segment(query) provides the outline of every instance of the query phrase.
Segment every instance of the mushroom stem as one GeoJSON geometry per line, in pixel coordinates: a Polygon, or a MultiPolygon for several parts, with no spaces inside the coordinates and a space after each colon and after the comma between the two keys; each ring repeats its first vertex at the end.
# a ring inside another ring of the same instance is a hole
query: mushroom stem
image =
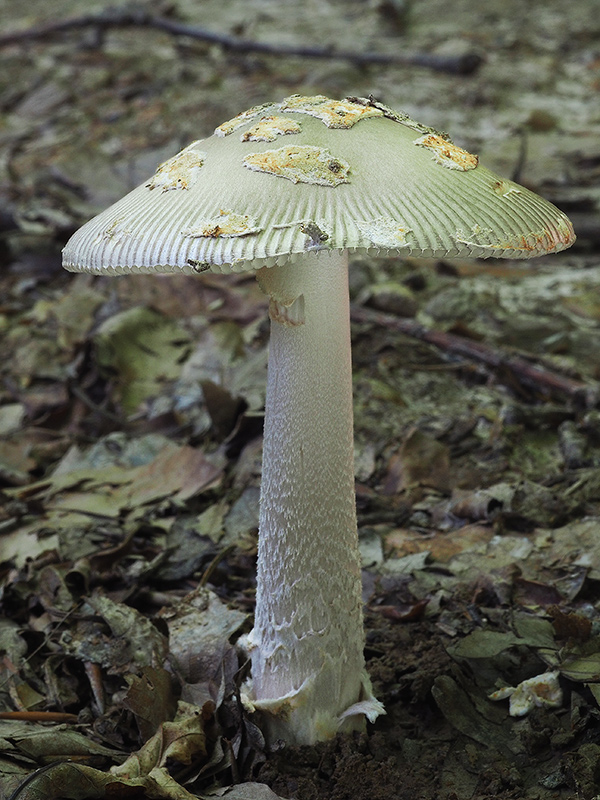
{"type": "Polygon", "coordinates": [[[291,264],[261,270],[257,275],[261,286],[270,297],[271,333],[265,418],[255,626],[249,638],[252,649],[252,698],[255,708],[266,712],[264,729],[271,741],[280,738],[297,743],[310,743],[333,736],[338,731],[364,728],[364,715],[374,718],[383,708],[372,699],[364,665],[361,582],[354,488],[352,381],[347,250],[318,256],[312,252],[291,264]]]}

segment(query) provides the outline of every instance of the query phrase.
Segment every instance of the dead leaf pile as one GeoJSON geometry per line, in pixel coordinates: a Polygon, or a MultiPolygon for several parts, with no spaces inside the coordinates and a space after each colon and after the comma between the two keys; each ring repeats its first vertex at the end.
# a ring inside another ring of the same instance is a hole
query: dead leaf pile
{"type": "MultiPolygon", "coordinates": [[[[498,8],[431,0],[416,3],[327,0],[308,13],[303,4],[269,4],[255,0],[181,0],[150,0],[142,10],[249,39],[350,49],[369,44],[386,54],[413,50],[440,57],[475,49],[487,59],[470,79],[408,67],[388,68],[237,52],[140,27],[87,27],[3,47],[0,86],[0,800],[109,797],[356,800],[568,800],[600,796],[600,426],[597,353],[600,349],[597,92],[600,79],[594,3],[508,2],[498,8]],[[157,164],[245,107],[291,94],[370,95],[451,133],[490,167],[535,188],[574,217],[579,249],[533,264],[391,260],[355,253],[350,276],[353,302],[376,316],[353,325],[357,499],[365,592],[368,670],[388,712],[366,736],[265,755],[263,738],[238,699],[247,668],[234,643],[251,626],[268,330],[265,300],[251,275],[145,276],[111,279],[66,275],[60,268],[60,248],[77,226],[154,173],[157,164]],[[478,360],[377,323],[382,312],[413,320],[416,326],[488,346],[489,360],[478,360]],[[526,378],[516,372],[507,355],[532,366],[526,378]],[[536,366],[558,381],[535,382],[536,366]],[[570,381],[583,390],[569,395],[560,388],[570,381]]],[[[90,12],[83,0],[33,0],[6,10],[5,32],[90,12]]]]}

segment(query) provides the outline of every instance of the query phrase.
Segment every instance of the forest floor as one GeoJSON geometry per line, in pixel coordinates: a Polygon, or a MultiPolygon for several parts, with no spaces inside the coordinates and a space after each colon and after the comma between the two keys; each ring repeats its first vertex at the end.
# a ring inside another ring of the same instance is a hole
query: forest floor
{"type": "Polygon", "coordinates": [[[593,800],[600,792],[600,24],[593,2],[542,0],[489,3],[383,0],[149,2],[137,7],[165,19],[256,42],[404,56],[417,53],[441,58],[440,68],[242,52],[146,26],[116,25],[114,4],[102,23],[5,42],[5,34],[104,10],[86,0],[4,0],[0,62],[0,800],[51,798],[193,798],[216,792],[231,798],[322,800],[593,800]],[[96,278],[62,271],[60,250],[75,228],[153,173],[158,163],[243,109],[294,93],[370,96],[444,131],[499,173],[513,177],[559,205],[573,219],[579,240],[570,251],[531,262],[386,259],[357,254],[351,262],[357,499],[364,582],[367,663],[376,695],[388,711],[364,735],[342,736],[322,745],[265,752],[260,733],[239,704],[240,667],[234,641],[251,628],[268,330],[266,302],[252,275],[96,278]],[[510,715],[508,698],[491,700],[490,693],[532,679],[512,701],[524,714],[510,715]],[[437,335],[436,344],[415,337],[415,324],[437,335]],[[467,75],[450,71],[456,58],[474,67],[467,75]]]}

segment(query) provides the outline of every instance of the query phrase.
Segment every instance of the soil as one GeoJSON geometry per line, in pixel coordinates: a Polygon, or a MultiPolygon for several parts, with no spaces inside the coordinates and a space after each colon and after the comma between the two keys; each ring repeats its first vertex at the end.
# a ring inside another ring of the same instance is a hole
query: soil
{"type": "MultiPolygon", "coordinates": [[[[0,373],[0,800],[106,797],[188,798],[228,789],[230,798],[297,798],[301,800],[592,800],[600,795],[600,370],[600,236],[598,178],[600,171],[600,18],[591,2],[547,0],[489,2],[317,0],[305,2],[153,0],[140,7],[160,18],[250,41],[396,56],[435,55],[439,68],[237,50],[141,24],[120,25],[112,4],[101,25],[84,24],[0,44],[0,373]],[[493,170],[518,180],[559,205],[574,221],[579,240],[570,251],[527,263],[383,259],[356,253],[351,261],[357,498],[364,584],[367,664],[376,694],[387,710],[368,731],[308,747],[265,747],[259,731],[238,702],[245,668],[233,645],[251,627],[267,339],[266,302],[251,276],[91,278],[62,271],[60,249],[78,226],[153,173],[158,163],[247,107],[295,93],[374,97],[444,131],[493,170]],[[509,688],[521,687],[523,714],[509,714],[509,688]],[[202,641],[188,641],[191,618],[209,631],[202,641]],[[449,66],[458,56],[472,68],[458,75],[449,66]]],[[[83,0],[3,0],[3,35],[103,11],[83,0]]]]}

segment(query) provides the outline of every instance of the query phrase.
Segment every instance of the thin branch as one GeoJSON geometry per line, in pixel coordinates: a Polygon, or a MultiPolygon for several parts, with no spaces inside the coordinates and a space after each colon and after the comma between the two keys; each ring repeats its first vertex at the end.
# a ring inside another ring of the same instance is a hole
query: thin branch
{"type": "Polygon", "coordinates": [[[77,723],[79,720],[78,716],[70,713],[46,711],[4,711],[0,713],[0,720],[14,720],[40,722],[61,723],[77,723]]]}
{"type": "Polygon", "coordinates": [[[186,37],[219,45],[229,52],[244,53],[254,52],[269,55],[318,59],[345,60],[361,66],[369,64],[417,66],[449,73],[465,75],[474,73],[483,61],[483,57],[475,53],[467,53],[456,56],[447,56],[424,53],[401,53],[390,54],[337,50],[333,47],[287,46],[247,40],[181,23],[140,10],[123,10],[109,9],[98,14],[90,14],[31,27],[24,30],[0,35],[0,47],[49,37],[60,33],[92,27],[103,30],[115,27],[146,27],[165,32],[176,37],[186,37]]]}
{"type": "Polygon", "coordinates": [[[587,408],[597,407],[599,399],[598,387],[592,384],[572,379],[532,363],[524,358],[460,336],[442,331],[429,329],[411,319],[401,318],[353,306],[351,314],[353,321],[379,325],[431,344],[444,351],[513,375],[521,385],[540,392],[563,396],[582,403],[587,408]]]}

